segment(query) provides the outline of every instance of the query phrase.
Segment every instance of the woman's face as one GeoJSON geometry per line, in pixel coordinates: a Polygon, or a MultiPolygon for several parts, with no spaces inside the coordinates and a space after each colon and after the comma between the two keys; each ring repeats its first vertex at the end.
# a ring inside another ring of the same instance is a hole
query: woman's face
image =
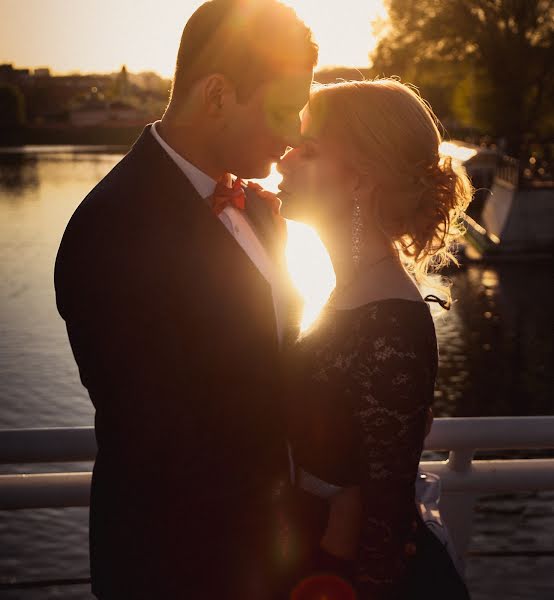
{"type": "Polygon", "coordinates": [[[302,114],[301,129],[301,142],[296,148],[289,150],[279,163],[278,170],[283,176],[278,196],[282,201],[282,212],[285,217],[315,225],[327,223],[351,215],[358,179],[353,169],[348,166],[342,149],[338,143],[317,131],[312,122],[309,112],[306,108],[302,114]]]}

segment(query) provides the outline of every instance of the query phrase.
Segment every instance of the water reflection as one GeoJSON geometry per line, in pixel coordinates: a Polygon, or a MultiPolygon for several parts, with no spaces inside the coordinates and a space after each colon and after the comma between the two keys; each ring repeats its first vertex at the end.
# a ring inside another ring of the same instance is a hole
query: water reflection
{"type": "Polygon", "coordinates": [[[105,165],[113,166],[115,162],[121,158],[121,153],[85,147],[81,148],[61,147],[54,151],[30,147],[23,149],[0,149],[0,199],[29,199],[41,183],[41,177],[45,185],[56,182],[64,186],[72,180],[77,180],[96,183],[106,173],[105,165]],[[59,163],[59,169],[52,165],[59,163]]]}
{"type": "MultiPolygon", "coordinates": [[[[0,295],[2,306],[0,318],[0,377],[2,382],[0,426],[78,425],[91,423],[92,412],[86,395],[79,382],[63,324],[56,312],[52,276],[55,255],[66,223],[79,202],[122,156],[106,152],[74,151],[64,147],[57,152],[0,153],[0,295]]],[[[452,274],[455,301],[451,311],[436,318],[441,353],[436,395],[437,415],[478,415],[535,414],[552,412],[553,382],[547,367],[552,364],[552,317],[549,294],[551,264],[515,264],[471,265],[452,274]]]]}
{"type": "Polygon", "coordinates": [[[2,198],[20,194],[25,190],[30,190],[37,187],[39,183],[37,168],[37,159],[33,156],[29,156],[19,153],[3,154],[0,158],[0,189],[2,189],[2,198]]]}
{"type": "Polygon", "coordinates": [[[552,262],[538,263],[505,263],[492,266],[470,265],[462,272],[454,276],[453,294],[458,300],[454,305],[452,314],[437,324],[442,351],[438,387],[438,400],[447,403],[441,407],[447,414],[464,415],[519,415],[550,414],[554,411],[553,394],[554,388],[551,371],[553,359],[552,341],[553,321],[549,295],[552,267],[552,262]]]}
{"type": "MultiPolygon", "coordinates": [[[[78,204],[91,188],[110,170],[121,156],[108,153],[74,152],[67,148],[54,154],[46,152],[0,153],[0,368],[0,428],[90,425],[94,419],[90,401],[80,383],[63,324],[56,311],[53,284],[54,259],[65,225],[78,204]]],[[[451,310],[436,319],[441,354],[436,396],[436,415],[508,415],[553,413],[552,349],[551,264],[521,264],[485,266],[471,265],[453,274],[453,295],[457,300],[451,310]]],[[[0,514],[0,575],[2,579],[19,576],[34,578],[87,575],[88,570],[87,511],[83,509],[33,511],[0,514]]]]}
{"type": "Polygon", "coordinates": [[[0,170],[4,175],[0,181],[0,301],[2,308],[0,315],[0,427],[21,427],[90,424],[92,417],[90,402],[78,379],[78,375],[68,344],[64,325],[56,311],[53,283],[53,268],[56,252],[66,223],[78,204],[86,194],[112,167],[121,157],[107,154],[7,154],[0,154],[0,170]]]}

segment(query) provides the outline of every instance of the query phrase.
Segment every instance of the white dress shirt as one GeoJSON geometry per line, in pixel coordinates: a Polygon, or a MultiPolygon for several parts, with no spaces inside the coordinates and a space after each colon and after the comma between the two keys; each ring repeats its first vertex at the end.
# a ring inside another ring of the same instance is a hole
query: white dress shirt
{"type": "MultiPolygon", "coordinates": [[[[285,290],[278,272],[264,247],[261,243],[245,214],[240,210],[232,206],[227,206],[218,217],[229,232],[241,247],[263,276],[271,285],[277,329],[280,343],[282,340],[286,319],[286,311],[287,307],[285,290]]],[[[151,132],[153,136],[185,175],[202,198],[206,201],[214,192],[217,182],[181,156],[163,140],[157,130],[158,121],[151,125],[151,132]]]]}

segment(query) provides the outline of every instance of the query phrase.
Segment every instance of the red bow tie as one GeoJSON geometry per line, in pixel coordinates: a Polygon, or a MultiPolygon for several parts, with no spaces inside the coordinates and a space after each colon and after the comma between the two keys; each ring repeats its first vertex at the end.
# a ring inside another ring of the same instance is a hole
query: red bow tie
{"type": "Polygon", "coordinates": [[[228,181],[230,180],[230,176],[226,174],[218,181],[211,199],[211,203],[213,212],[217,216],[228,206],[233,206],[238,209],[244,210],[246,198],[242,180],[237,178],[231,187],[228,187],[228,181]]]}

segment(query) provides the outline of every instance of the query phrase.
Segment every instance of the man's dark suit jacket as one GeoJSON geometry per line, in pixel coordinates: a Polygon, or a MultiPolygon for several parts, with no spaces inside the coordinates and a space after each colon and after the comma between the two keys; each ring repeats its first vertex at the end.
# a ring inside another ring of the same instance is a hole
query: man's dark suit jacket
{"type": "Polygon", "coordinates": [[[80,204],[67,226],[56,261],[55,280],[58,309],[65,322],[82,381],[96,409],[95,423],[98,452],[93,474],[90,516],[90,555],[93,592],[102,599],[265,598],[278,562],[277,532],[278,488],[287,470],[287,460],[279,398],[281,390],[276,327],[270,286],[152,135],[147,127],[132,149],[80,204]]]}

